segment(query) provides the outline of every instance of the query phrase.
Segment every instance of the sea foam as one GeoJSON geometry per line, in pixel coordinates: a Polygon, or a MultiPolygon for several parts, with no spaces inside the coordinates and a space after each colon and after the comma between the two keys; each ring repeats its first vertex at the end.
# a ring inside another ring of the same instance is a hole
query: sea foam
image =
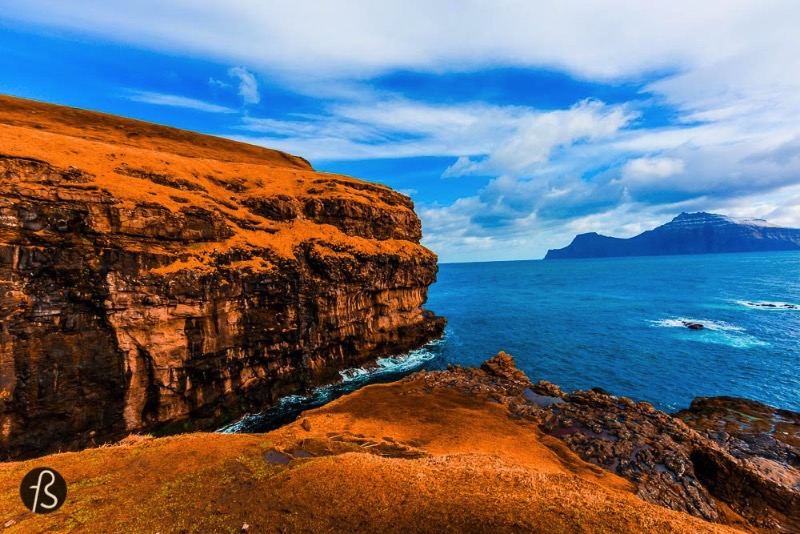
{"type": "Polygon", "coordinates": [[[663,319],[655,321],[650,321],[653,326],[668,328],[678,328],[686,331],[686,340],[713,344],[726,345],[734,348],[745,349],[755,347],[766,347],[770,344],[746,333],[745,328],[722,321],[715,321],[681,317],[663,319]],[[703,324],[703,330],[688,331],[687,324],[703,324]]]}
{"type": "Polygon", "coordinates": [[[307,396],[299,395],[292,395],[284,397],[274,406],[260,413],[254,414],[247,414],[235,422],[219,429],[219,433],[241,433],[266,432],[294,421],[302,411],[319,407],[363,386],[372,383],[400,377],[416,370],[437,357],[438,349],[444,342],[444,337],[433,341],[420,348],[401,355],[386,357],[377,359],[374,366],[367,368],[351,368],[340,371],[341,382],[315,388],[307,396]]]}
{"type": "Polygon", "coordinates": [[[734,302],[739,305],[754,309],[767,310],[779,310],[800,311],[800,304],[776,301],[748,301],[738,300],[734,302]]]}
{"type": "Polygon", "coordinates": [[[736,331],[740,332],[745,330],[744,328],[721,321],[713,321],[709,320],[680,317],[681,318],[673,318],[651,321],[654,326],[673,328],[681,328],[686,329],[688,324],[702,324],[705,329],[716,331],[736,331]]]}

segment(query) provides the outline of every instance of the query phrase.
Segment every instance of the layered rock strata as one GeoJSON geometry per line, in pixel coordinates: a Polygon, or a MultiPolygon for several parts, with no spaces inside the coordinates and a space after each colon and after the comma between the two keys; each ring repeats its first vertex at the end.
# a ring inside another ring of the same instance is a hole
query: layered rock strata
{"type": "Polygon", "coordinates": [[[315,172],[305,160],[280,152],[106,115],[0,97],[0,401],[0,451],[4,458],[23,457],[114,440],[130,433],[168,426],[172,429],[206,428],[241,413],[268,405],[280,397],[337,379],[339,369],[365,364],[380,356],[411,350],[442,334],[445,321],[424,310],[428,286],[436,280],[437,257],[419,244],[422,229],[409,199],[385,187],[345,177],[315,172]]]}
{"type": "Polygon", "coordinates": [[[515,366],[512,356],[501,353],[477,369],[452,366],[445,372],[423,372],[410,376],[407,381],[422,381],[429,388],[454,388],[472,396],[478,396],[506,405],[514,416],[536,421],[544,432],[561,440],[583,459],[631,481],[638,496],[644,500],[714,522],[743,526],[742,519],[751,527],[784,532],[800,532],[800,486],[796,485],[797,440],[800,435],[800,414],[774,410],[770,413],[780,418],[779,439],[769,436],[775,427],[766,427],[764,432],[754,431],[752,425],[743,428],[732,423],[734,413],[751,422],[757,418],[737,411],[737,406],[764,406],[738,399],[723,402],[705,399],[695,403],[690,411],[674,416],[658,411],[649,404],[611,395],[601,389],[564,393],[558,386],[544,381],[534,384],[515,366]]]}

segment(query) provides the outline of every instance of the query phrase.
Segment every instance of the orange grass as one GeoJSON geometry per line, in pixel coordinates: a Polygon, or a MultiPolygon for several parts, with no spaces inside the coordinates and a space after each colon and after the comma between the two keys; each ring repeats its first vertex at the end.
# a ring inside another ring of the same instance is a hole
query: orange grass
{"type": "Polygon", "coordinates": [[[630,483],[581,460],[556,440],[543,436],[533,423],[511,419],[505,407],[444,389],[425,394],[419,382],[370,386],[305,415],[305,420],[262,435],[227,435],[199,433],[159,439],[128,439],[124,444],[0,465],[0,521],[16,520],[9,532],[73,531],[84,532],[236,532],[247,522],[253,532],[432,532],[455,531],[484,532],[735,532],[732,528],[715,525],[641,501],[632,494],[630,483]],[[63,474],[69,485],[69,499],[58,512],[36,516],[25,509],[18,496],[18,483],[27,471],[38,465],[48,465],[63,474]],[[288,465],[271,464],[262,457],[268,451],[296,452],[298,448],[326,456],[293,459],[288,465]]]}
{"type": "MultiPolygon", "coordinates": [[[[146,203],[157,204],[175,213],[186,207],[198,207],[220,214],[235,234],[226,241],[193,245],[194,261],[186,262],[186,268],[204,269],[199,265],[208,262],[207,252],[240,249],[267,250],[283,258],[292,259],[297,245],[313,239],[322,245],[368,255],[382,254],[397,255],[403,258],[430,257],[432,253],[418,244],[402,240],[378,241],[347,235],[334,226],[319,224],[301,217],[292,221],[272,221],[249,211],[243,204],[246,199],[284,195],[302,202],[315,197],[367,203],[387,211],[410,209],[404,206],[387,204],[378,192],[358,189],[366,183],[349,177],[317,172],[303,159],[277,151],[224,139],[89,111],[0,96],[0,155],[38,159],[62,170],[75,168],[94,176],[90,185],[106,191],[119,200],[118,205],[129,208],[146,203]],[[254,229],[242,229],[236,220],[248,220],[254,229]],[[155,181],[142,176],[148,174],[159,176],[155,181]]],[[[186,246],[176,243],[172,250],[162,242],[156,252],[173,253],[186,246]]],[[[375,190],[398,196],[386,187],[370,184],[375,190]]],[[[45,187],[27,183],[27,187],[45,187]]],[[[133,249],[142,244],[131,243],[133,249]]]]}

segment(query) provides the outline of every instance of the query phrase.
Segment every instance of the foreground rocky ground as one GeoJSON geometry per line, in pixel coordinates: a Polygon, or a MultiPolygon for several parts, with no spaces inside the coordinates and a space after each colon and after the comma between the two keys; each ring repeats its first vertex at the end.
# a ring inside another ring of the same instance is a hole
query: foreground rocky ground
{"type": "Polygon", "coordinates": [[[507,406],[514,416],[537,422],[543,432],[562,441],[583,459],[625,478],[634,484],[636,495],[647,501],[718,523],[737,524],[742,517],[754,528],[800,533],[800,414],[772,408],[752,401],[730,398],[697,399],[689,409],[672,416],[654,409],[650,404],[612,396],[601,389],[564,393],[558,386],[542,381],[534,385],[515,367],[512,356],[501,353],[478,369],[450,367],[448,372],[416,375],[410,380],[423,382],[429,388],[452,388],[467,394],[478,394],[507,406]]]}
{"type": "Polygon", "coordinates": [[[549,383],[534,384],[502,353],[477,369],[452,368],[443,372],[420,372],[398,383],[370,386],[302,416],[296,423],[263,435],[189,434],[167,438],[131,437],[122,444],[0,465],[0,523],[11,532],[68,531],[89,532],[239,532],[246,524],[248,532],[311,532],[334,531],[389,532],[722,532],[791,529],[794,492],[771,481],[745,459],[736,459],[722,447],[675,418],[648,407],[596,391],[565,394],[549,383]],[[55,513],[37,516],[25,510],[18,496],[19,481],[27,471],[42,464],[62,472],[70,486],[67,503],[55,513]],[[710,476],[713,467],[728,470],[716,479],[710,476]],[[698,461],[696,451],[709,460],[698,461]]]}

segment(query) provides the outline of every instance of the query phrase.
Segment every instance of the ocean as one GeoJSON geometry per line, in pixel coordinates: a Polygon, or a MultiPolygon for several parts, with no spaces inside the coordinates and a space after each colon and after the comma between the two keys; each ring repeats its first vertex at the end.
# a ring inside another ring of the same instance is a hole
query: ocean
{"type": "Polygon", "coordinates": [[[308,397],[290,397],[266,413],[249,416],[222,430],[229,432],[265,431],[293,420],[301,410],[317,406],[366,384],[395,380],[418,369],[443,369],[449,364],[478,365],[501,350],[510,353],[532,381],[548,380],[568,391],[600,387],[612,394],[650,402],[657,408],[670,413],[689,406],[694,397],[727,395],[748,398],[782,408],[800,411],[800,252],[754,253],[568,260],[441,264],[437,283],[430,288],[427,308],[449,319],[445,337],[407,355],[382,359],[374,369],[352,369],[342,373],[343,383],[319,389],[308,397]],[[690,330],[684,323],[701,323],[703,330],[690,330]]]}
{"type": "Polygon", "coordinates": [[[428,307],[449,319],[446,339],[437,358],[462,365],[477,365],[500,350],[508,351],[532,380],[546,379],[568,390],[601,387],[615,395],[651,402],[655,407],[670,412],[687,407],[694,397],[728,395],[754,399],[778,407],[800,411],[800,253],[760,253],[455,264],[440,265],[439,281],[431,288],[428,307]],[[688,330],[682,321],[704,324],[704,330],[688,330]]]}

